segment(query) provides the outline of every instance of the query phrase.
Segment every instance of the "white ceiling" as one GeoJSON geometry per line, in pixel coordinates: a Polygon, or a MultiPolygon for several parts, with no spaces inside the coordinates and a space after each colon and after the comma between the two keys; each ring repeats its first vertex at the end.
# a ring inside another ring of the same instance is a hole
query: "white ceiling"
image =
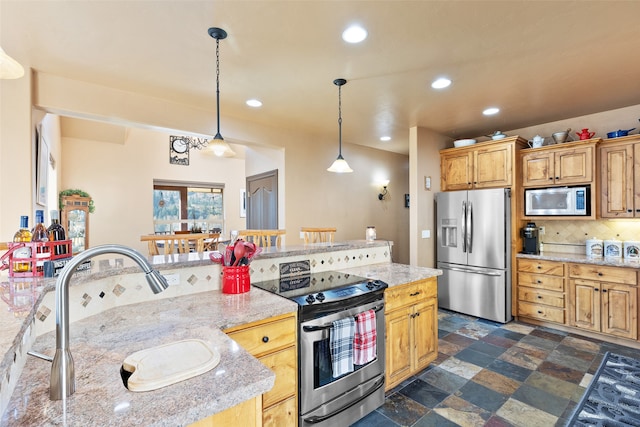
{"type": "Polygon", "coordinates": [[[215,41],[206,32],[210,26],[222,27],[229,35],[221,43],[221,114],[279,127],[296,128],[326,134],[328,140],[337,140],[337,88],[332,82],[336,77],[349,80],[342,90],[343,141],[408,154],[408,129],[413,126],[426,127],[453,138],[471,137],[633,105],[640,103],[640,1],[196,1],[0,0],[0,45],[9,53],[40,71],[165,98],[215,111],[215,41]],[[341,32],[354,21],[366,26],[370,36],[361,44],[351,46],[341,40],[341,32]],[[452,87],[438,92],[430,88],[431,81],[442,74],[453,79],[452,87]],[[501,108],[499,116],[486,117],[480,112],[489,105],[501,108]],[[250,98],[259,98],[264,106],[253,110],[243,103],[250,98]],[[392,135],[391,142],[379,142],[381,135],[392,135]]]}

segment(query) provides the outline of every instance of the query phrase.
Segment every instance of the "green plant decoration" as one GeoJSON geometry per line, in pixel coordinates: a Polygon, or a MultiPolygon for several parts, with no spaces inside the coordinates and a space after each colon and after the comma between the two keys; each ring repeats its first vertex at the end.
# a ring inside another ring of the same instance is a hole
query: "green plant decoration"
{"type": "Polygon", "coordinates": [[[88,207],[89,213],[94,213],[95,209],[94,201],[89,194],[81,190],[77,189],[68,189],[59,192],[59,209],[60,211],[64,210],[64,206],[62,200],[63,196],[72,196],[76,195],[82,197],[86,197],[91,198],[88,207]]]}

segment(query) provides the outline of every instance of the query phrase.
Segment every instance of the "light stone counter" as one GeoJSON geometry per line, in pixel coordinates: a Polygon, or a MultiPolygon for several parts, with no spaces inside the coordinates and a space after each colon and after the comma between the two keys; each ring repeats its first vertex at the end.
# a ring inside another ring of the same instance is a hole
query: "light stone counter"
{"type": "MultiPolygon", "coordinates": [[[[297,304],[255,288],[248,293],[237,295],[228,295],[214,291],[118,307],[70,324],[71,350],[75,361],[76,391],[67,401],[50,401],[48,394],[50,363],[36,358],[28,359],[2,420],[2,426],[45,426],[54,425],[87,426],[93,425],[108,426],[140,425],[149,426],[182,426],[207,417],[270,390],[273,386],[275,375],[223,333],[221,329],[297,310],[297,304]],[[221,363],[213,370],[185,381],[150,392],[130,392],[123,386],[119,372],[123,360],[132,352],[188,338],[199,338],[212,343],[221,353],[221,363]]],[[[33,346],[34,351],[52,355],[55,348],[55,331],[37,338],[33,346]]]]}
{"type": "Polygon", "coordinates": [[[381,263],[364,266],[345,269],[339,271],[369,278],[381,280],[386,283],[391,287],[442,275],[442,270],[423,267],[419,267],[395,263],[381,263]]]}
{"type": "Polygon", "coordinates": [[[584,264],[590,264],[606,266],[631,268],[640,269],[640,260],[623,258],[599,257],[589,257],[585,255],[567,253],[551,252],[543,252],[538,255],[536,255],[518,253],[515,258],[537,259],[542,260],[579,263],[584,264]]]}

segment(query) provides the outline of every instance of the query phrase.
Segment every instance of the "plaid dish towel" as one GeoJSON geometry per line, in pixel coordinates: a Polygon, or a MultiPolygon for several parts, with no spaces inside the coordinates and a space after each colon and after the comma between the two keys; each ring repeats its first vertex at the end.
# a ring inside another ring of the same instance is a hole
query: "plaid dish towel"
{"type": "Polygon", "coordinates": [[[371,309],[360,313],[356,316],[355,323],[356,323],[354,341],[354,363],[357,365],[363,365],[370,362],[376,358],[376,338],[377,334],[376,329],[376,315],[374,310],[371,309]]]}
{"type": "Polygon", "coordinates": [[[333,327],[330,331],[330,343],[333,377],[337,378],[354,370],[353,351],[353,345],[355,330],[355,321],[353,317],[348,317],[333,322],[333,327]]]}

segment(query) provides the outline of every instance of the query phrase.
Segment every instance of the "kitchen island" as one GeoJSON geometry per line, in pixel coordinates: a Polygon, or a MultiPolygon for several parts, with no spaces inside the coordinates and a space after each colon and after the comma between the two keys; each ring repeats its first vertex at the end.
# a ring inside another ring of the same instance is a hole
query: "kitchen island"
{"type": "MultiPolygon", "coordinates": [[[[176,282],[161,294],[153,295],[142,282],[141,273],[135,268],[121,264],[118,260],[96,261],[90,273],[76,273],[70,287],[71,314],[70,339],[76,367],[77,392],[65,401],[50,401],[48,395],[50,363],[25,355],[30,350],[52,355],[55,347],[53,291],[56,279],[24,280],[9,279],[1,284],[5,289],[16,289],[17,283],[28,283],[30,299],[27,307],[16,305],[16,300],[5,301],[18,315],[4,316],[1,320],[6,352],[0,365],[3,418],[2,425],[130,425],[133,418],[136,425],[186,425],[224,410],[269,390],[273,386],[274,374],[221,331],[240,325],[296,311],[295,303],[255,288],[246,294],[228,295],[220,293],[220,266],[209,261],[207,253],[152,257],[153,266],[176,282]],[[203,338],[221,351],[221,362],[216,368],[192,379],[150,392],[134,393],[125,389],[120,379],[119,370],[124,358],[135,351],[187,338],[203,338]]],[[[309,260],[312,271],[367,268],[365,275],[386,281],[392,286],[403,279],[402,270],[411,280],[435,276],[438,270],[399,266],[391,262],[391,246],[389,242],[320,244],[267,250],[251,263],[252,282],[267,277],[277,277],[279,262],[309,260]]]]}

